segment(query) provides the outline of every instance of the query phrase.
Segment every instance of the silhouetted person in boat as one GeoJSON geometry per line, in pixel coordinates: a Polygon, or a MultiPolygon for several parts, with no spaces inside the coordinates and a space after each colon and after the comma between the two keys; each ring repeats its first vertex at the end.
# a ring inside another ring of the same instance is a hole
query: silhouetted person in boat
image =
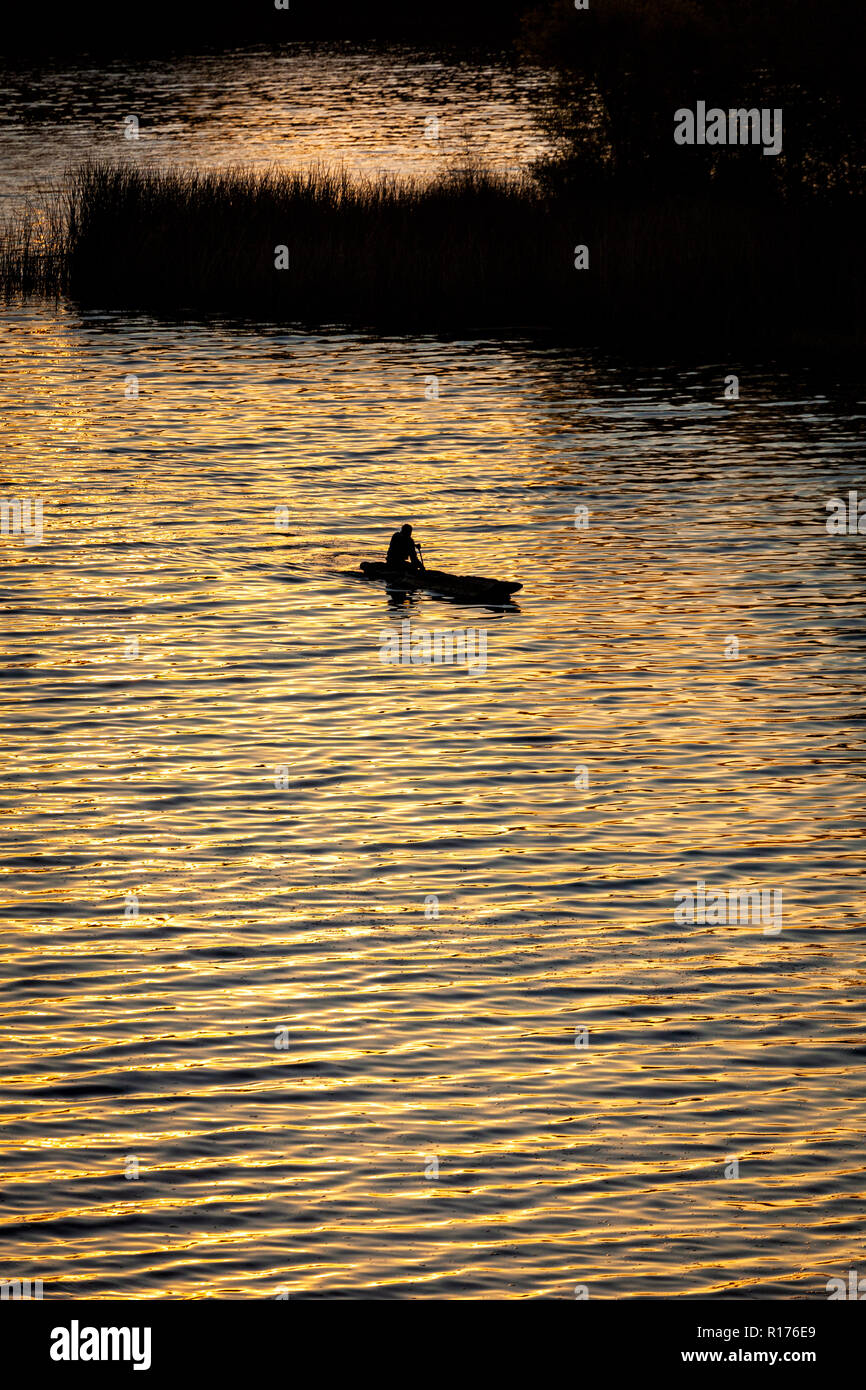
{"type": "Polygon", "coordinates": [[[415,543],[412,539],[412,526],[405,523],[391,538],[386,560],[387,567],[399,570],[407,565],[413,570],[422,571],[424,567],[417,551],[415,543]]]}

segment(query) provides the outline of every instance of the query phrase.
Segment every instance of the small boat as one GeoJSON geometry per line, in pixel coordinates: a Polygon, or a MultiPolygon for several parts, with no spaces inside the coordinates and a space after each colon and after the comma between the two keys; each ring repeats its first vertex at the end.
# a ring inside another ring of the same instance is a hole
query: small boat
{"type": "Polygon", "coordinates": [[[478,576],[459,576],[426,568],[422,570],[398,569],[390,567],[385,562],[365,561],[360,564],[361,576],[374,580],[385,582],[389,587],[408,592],[420,589],[428,589],[434,592],[468,601],[495,603],[506,603],[511,595],[523,588],[520,583],[478,576]]]}

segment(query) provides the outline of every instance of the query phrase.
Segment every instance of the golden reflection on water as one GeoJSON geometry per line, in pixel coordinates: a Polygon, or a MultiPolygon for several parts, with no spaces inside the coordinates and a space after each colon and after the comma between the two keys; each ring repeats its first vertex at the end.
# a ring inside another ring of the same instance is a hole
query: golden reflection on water
{"type": "Polygon", "coordinates": [[[3,329],[4,494],[45,498],[44,544],[2,537],[5,590],[3,941],[4,1277],[42,1277],[48,1297],[356,1295],[570,1297],[579,1282],[601,1297],[684,1294],[824,1297],[825,1280],[848,1269],[862,1188],[861,715],[862,550],[826,537],[823,505],[860,466],[848,398],[765,371],[734,413],[718,406],[722,370],[631,372],[552,348],[163,325],[35,308],[10,311],[3,329]],[[433,563],[523,580],[515,608],[497,612],[419,599],[391,608],[384,592],[344,575],[410,516],[433,563]],[[784,889],[784,930],[673,924],[673,893],[698,881],[784,889]],[[414,626],[488,628],[488,671],[382,666],[382,630],[408,615],[414,626]],[[423,400],[429,373],[443,383],[439,402],[423,400]],[[122,395],[129,370],[141,379],[138,401],[122,395]],[[574,530],[575,505],[590,507],[589,530],[574,530]],[[273,529],[280,505],[290,507],[289,533],[273,529]]]}
{"type": "Polygon", "coordinates": [[[92,158],[155,166],[268,168],[319,163],[375,178],[381,171],[425,178],[432,172],[474,158],[499,168],[516,169],[548,151],[536,119],[539,95],[546,83],[544,71],[528,66],[518,68],[494,54],[470,64],[401,46],[393,49],[291,44],[279,50],[165,56],[159,63],[125,61],[121,71],[57,63],[30,71],[22,63],[4,73],[4,123],[0,131],[0,207],[14,207],[23,195],[62,178],[65,169],[92,158]],[[134,105],[140,123],[138,139],[126,139],[126,121],[134,105]],[[428,116],[438,116],[437,139],[429,138],[428,116]],[[40,101],[34,110],[33,89],[39,89],[40,101]]]}

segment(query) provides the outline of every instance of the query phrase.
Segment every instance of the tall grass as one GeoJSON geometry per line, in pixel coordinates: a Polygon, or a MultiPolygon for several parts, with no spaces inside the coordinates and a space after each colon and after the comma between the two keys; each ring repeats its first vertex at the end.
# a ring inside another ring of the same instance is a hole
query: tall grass
{"type": "Polygon", "coordinates": [[[708,195],[627,198],[610,193],[552,195],[527,176],[509,176],[474,167],[452,170],[427,182],[399,177],[353,178],[340,169],[192,171],[91,162],[69,174],[63,185],[30,205],[7,232],[0,255],[0,284],[6,292],[67,293],[84,305],[192,314],[226,312],[315,326],[342,325],[423,331],[528,327],[564,328],[579,338],[620,342],[639,338],[727,339],[735,346],[755,342],[863,339],[864,275],[859,256],[859,227],[837,210],[747,204],[708,195]],[[576,245],[589,247],[589,269],[574,268],[576,245]],[[289,269],[276,269],[277,247],[288,247],[289,269]]]}
{"type": "Polygon", "coordinates": [[[68,270],[75,220],[75,193],[71,184],[60,188],[47,187],[27,200],[23,206],[12,213],[0,227],[0,289],[7,300],[18,294],[60,295],[68,286],[68,270]]]}

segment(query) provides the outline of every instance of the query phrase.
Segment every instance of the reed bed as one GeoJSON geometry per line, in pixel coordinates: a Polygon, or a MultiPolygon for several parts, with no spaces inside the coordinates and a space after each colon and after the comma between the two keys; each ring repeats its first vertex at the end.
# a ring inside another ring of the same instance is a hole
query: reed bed
{"type": "Polygon", "coordinates": [[[668,337],[742,341],[863,341],[864,277],[859,254],[860,229],[852,215],[809,204],[794,209],[771,202],[758,206],[705,195],[631,198],[612,194],[552,196],[527,174],[509,175],[476,167],[452,169],[426,182],[399,177],[354,178],[342,169],[197,171],[92,162],[69,173],[61,187],[46,190],[8,225],[0,242],[0,285],[5,294],[67,294],[84,306],[148,310],[176,315],[227,313],[318,327],[331,325],[417,331],[551,327],[594,341],[668,337]],[[588,247],[588,269],[575,269],[575,247],[588,247]]]}

